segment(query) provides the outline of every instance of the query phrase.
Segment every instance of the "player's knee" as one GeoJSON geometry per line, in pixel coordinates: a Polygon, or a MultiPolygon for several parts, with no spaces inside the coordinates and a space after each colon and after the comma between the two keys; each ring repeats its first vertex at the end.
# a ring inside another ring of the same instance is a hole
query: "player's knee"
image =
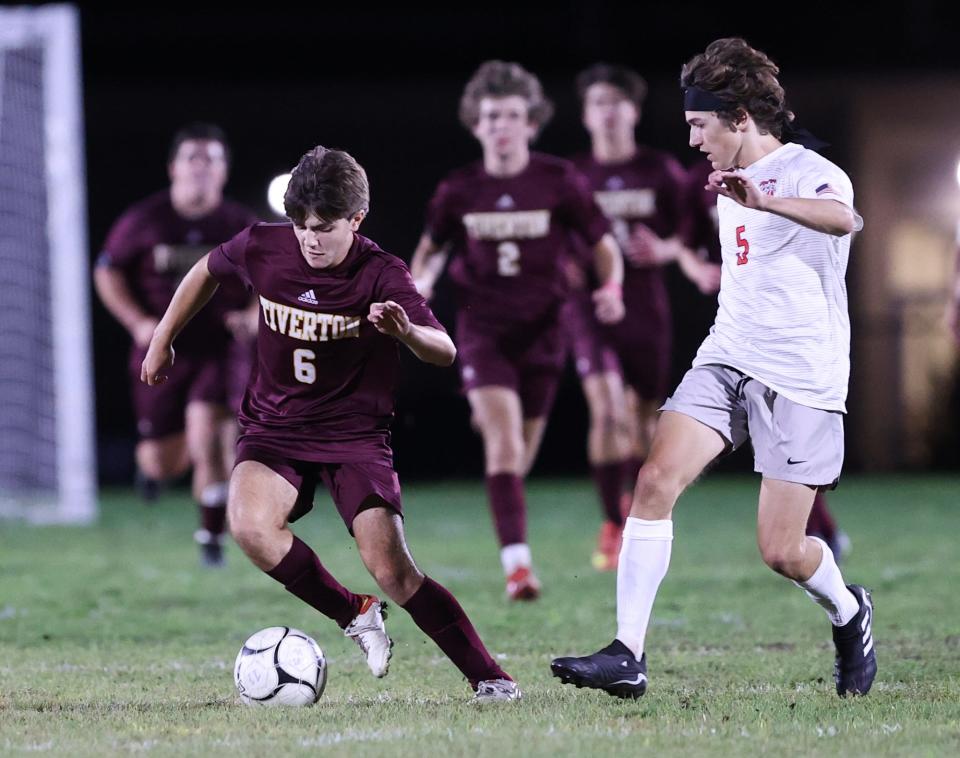
{"type": "Polygon", "coordinates": [[[640,509],[642,515],[639,517],[658,519],[668,517],[683,488],[683,484],[676,472],[653,461],[647,461],[639,472],[636,485],[634,503],[634,510],[640,509]]]}
{"type": "Polygon", "coordinates": [[[280,529],[268,519],[245,510],[231,507],[228,512],[229,531],[236,542],[246,554],[253,556],[258,555],[271,546],[280,533],[280,529]]]}
{"type": "Polygon", "coordinates": [[[760,544],[760,551],[764,563],[775,572],[785,577],[792,579],[802,578],[803,570],[803,557],[798,551],[782,545],[760,544]]]}
{"type": "Polygon", "coordinates": [[[411,597],[423,581],[423,575],[410,561],[383,561],[370,568],[377,584],[389,598],[398,603],[403,603],[411,597]]]}
{"type": "Polygon", "coordinates": [[[522,439],[504,438],[487,445],[487,471],[514,471],[518,472],[522,471],[525,461],[525,449],[522,439]]]}

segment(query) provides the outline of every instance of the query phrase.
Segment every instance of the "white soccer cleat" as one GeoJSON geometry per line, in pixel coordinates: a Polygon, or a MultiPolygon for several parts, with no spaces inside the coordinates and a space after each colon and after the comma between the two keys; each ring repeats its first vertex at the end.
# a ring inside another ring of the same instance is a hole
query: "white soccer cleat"
{"type": "Polygon", "coordinates": [[[522,693],[517,683],[508,679],[498,678],[499,679],[483,680],[478,683],[475,693],[474,702],[479,703],[511,701],[522,699],[522,693]]]}
{"type": "Polygon", "coordinates": [[[344,634],[355,641],[364,653],[368,667],[376,678],[387,676],[392,650],[393,642],[386,632],[384,622],[386,615],[386,603],[371,595],[363,595],[364,599],[359,613],[344,630],[344,634]]]}

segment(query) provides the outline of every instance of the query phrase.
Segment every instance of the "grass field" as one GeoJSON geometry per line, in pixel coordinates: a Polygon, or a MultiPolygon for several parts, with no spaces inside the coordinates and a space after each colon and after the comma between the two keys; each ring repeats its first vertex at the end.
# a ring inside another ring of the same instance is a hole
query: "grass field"
{"type": "MultiPolygon", "coordinates": [[[[100,525],[85,529],[0,525],[0,753],[203,755],[405,755],[670,755],[960,755],[960,644],[958,479],[930,478],[846,479],[831,503],[854,544],[844,576],[874,589],[879,676],[868,698],[839,700],[832,687],[832,649],[826,617],[800,590],[772,574],[758,559],[753,530],[756,479],[708,478],[685,496],[677,510],[672,566],[658,598],[647,646],[652,687],[641,701],[621,702],[602,693],[560,686],[548,673],[554,654],[584,654],[608,642],[615,629],[615,577],[588,567],[598,518],[592,492],[584,481],[541,481],[531,484],[531,542],[546,592],[536,605],[507,605],[481,483],[409,486],[405,492],[409,542],[423,569],[455,592],[490,647],[524,687],[521,703],[477,708],[458,673],[398,608],[387,623],[397,645],[389,677],[371,679],[358,651],[335,627],[256,570],[231,545],[226,571],[200,571],[191,537],[194,513],[186,497],[173,493],[149,510],[127,492],[104,493],[100,525]],[[316,707],[298,710],[249,708],[237,704],[232,681],[233,658],[247,634],[275,623],[300,627],[317,638],[329,660],[328,689],[316,707]]],[[[325,494],[298,530],[339,578],[356,591],[375,591],[325,494]]]]}

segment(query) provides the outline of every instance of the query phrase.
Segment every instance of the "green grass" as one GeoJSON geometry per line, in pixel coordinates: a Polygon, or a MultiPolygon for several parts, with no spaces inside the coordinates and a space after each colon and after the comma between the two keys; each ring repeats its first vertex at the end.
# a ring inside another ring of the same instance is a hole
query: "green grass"
{"type": "MultiPolygon", "coordinates": [[[[832,649],[826,616],[797,589],[762,566],[754,543],[755,479],[713,477],[687,493],[677,510],[672,567],[657,599],[647,644],[652,688],[641,701],[624,702],[596,692],[564,687],[549,676],[552,655],[589,652],[608,642],[615,630],[615,577],[588,567],[598,519],[592,491],[584,481],[540,481],[530,486],[531,543],[546,593],[536,605],[510,606],[503,600],[500,570],[480,482],[410,487],[405,490],[409,543],[421,567],[457,595],[488,645],[523,686],[526,698],[518,704],[477,709],[461,676],[398,608],[387,623],[397,643],[390,675],[384,681],[371,679],[358,651],[335,627],[259,572],[231,545],[225,572],[201,571],[192,541],[193,510],[185,496],[171,495],[149,510],[125,491],[104,494],[100,525],[84,529],[0,525],[0,754],[106,755],[135,752],[157,755],[266,755],[270,754],[425,755],[655,755],[960,755],[960,624],[957,497],[960,481],[943,478],[847,479],[830,501],[855,547],[844,568],[846,578],[874,588],[880,674],[868,698],[841,700],[832,691],[832,649]],[[297,626],[314,635],[329,657],[329,681],[321,703],[310,709],[253,709],[237,704],[232,683],[232,661],[245,636],[274,623],[297,626]]],[[[356,591],[375,591],[338,517],[321,494],[316,511],[297,529],[339,578],[356,591]]]]}

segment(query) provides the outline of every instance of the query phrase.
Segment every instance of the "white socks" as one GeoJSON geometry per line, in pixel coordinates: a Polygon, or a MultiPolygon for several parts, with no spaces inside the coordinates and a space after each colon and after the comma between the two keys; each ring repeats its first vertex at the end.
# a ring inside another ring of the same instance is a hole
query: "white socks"
{"type": "Polygon", "coordinates": [[[529,546],[525,543],[515,543],[503,547],[500,552],[501,561],[505,576],[510,576],[518,567],[532,567],[532,558],[529,546]]]}
{"type": "Polygon", "coordinates": [[[807,595],[825,610],[833,626],[842,626],[855,616],[860,606],[853,594],[847,589],[832,552],[828,546],[822,539],[815,537],[807,537],[820,543],[822,550],[822,556],[820,564],[812,576],[804,582],[794,582],[805,591],[807,595]]]}
{"type": "Polygon", "coordinates": [[[207,485],[201,490],[200,503],[203,507],[221,507],[226,505],[228,494],[229,482],[218,482],[207,485]]]}
{"type": "Polygon", "coordinates": [[[638,660],[642,657],[647,628],[657,590],[667,571],[670,559],[673,535],[673,520],[656,520],[650,521],[628,516],[625,522],[622,545],[619,557],[617,580],[617,638],[630,649],[638,660]]]}

